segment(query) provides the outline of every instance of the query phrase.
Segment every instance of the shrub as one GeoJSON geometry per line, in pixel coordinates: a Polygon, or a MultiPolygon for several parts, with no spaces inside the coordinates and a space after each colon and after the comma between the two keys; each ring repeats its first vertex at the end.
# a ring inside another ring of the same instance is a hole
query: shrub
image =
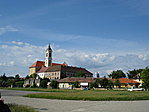
{"type": "Polygon", "coordinates": [[[38,112],[36,110],[27,106],[20,105],[14,104],[8,104],[9,108],[10,108],[11,112],[38,112]]]}

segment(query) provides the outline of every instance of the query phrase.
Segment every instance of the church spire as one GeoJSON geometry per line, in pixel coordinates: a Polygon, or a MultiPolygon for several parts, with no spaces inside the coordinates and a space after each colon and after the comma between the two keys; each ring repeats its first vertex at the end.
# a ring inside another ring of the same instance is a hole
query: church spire
{"type": "Polygon", "coordinates": [[[49,45],[47,49],[46,50],[45,63],[46,68],[47,67],[52,66],[52,50],[49,42],[49,45]]]}

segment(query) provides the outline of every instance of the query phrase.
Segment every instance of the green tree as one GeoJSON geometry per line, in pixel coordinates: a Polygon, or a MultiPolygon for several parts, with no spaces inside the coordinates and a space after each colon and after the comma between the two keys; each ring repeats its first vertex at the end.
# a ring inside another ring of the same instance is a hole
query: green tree
{"type": "Polygon", "coordinates": [[[31,78],[37,79],[36,78],[38,74],[37,73],[33,73],[32,75],[31,73],[31,78]]]}
{"type": "Polygon", "coordinates": [[[113,71],[112,73],[108,75],[110,78],[115,79],[126,77],[126,76],[122,70],[116,70],[118,71],[113,71]]]}
{"type": "Polygon", "coordinates": [[[74,82],[74,86],[75,88],[79,88],[80,87],[80,83],[81,82],[78,81],[74,82]]]}
{"type": "Polygon", "coordinates": [[[15,74],[15,79],[13,80],[18,81],[20,80],[20,77],[18,73],[16,76],[15,74]]]}
{"type": "Polygon", "coordinates": [[[76,73],[76,77],[85,77],[85,73],[81,71],[80,71],[76,73]]]}
{"type": "Polygon", "coordinates": [[[114,83],[114,85],[119,88],[120,88],[120,84],[121,85],[119,80],[117,78],[114,83]]]}
{"type": "Polygon", "coordinates": [[[110,80],[108,80],[108,88],[112,89],[114,87],[114,83],[110,80]]]}
{"type": "Polygon", "coordinates": [[[135,70],[130,71],[129,70],[127,74],[130,79],[134,77],[143,71],[145,69],[137,69],[139,70],[133,69],[135,70]]]}
{"type": "Polygon", "coordinates": [[[93,87],[98,88],[99,86],[100,84],[101,86],[101,80],[100,79],[96,79],[94,83],[93,82],[93,87]]]}
{"type": "Polygon", "coordinates": [[[108,84],[108,80],[105,76],[101,81],[101,87],[106,88],[107,88],[108,84]]]}
{"type": "Polygon", "coordinates": [[[42,80],[40,83],[40,87],[45,88],[47,88],[47,85],[48,81],[46,80],[42,80]]]}
{"type": "Polygon", "coordinates": [[[145,67],[147,68],[145,69],[141,72],[141,76],[143,79],[143,86],[147,89],[149,89],[149,67],[145,67]]]}
{"type": "Polygon", "coordinates": [[[54,89],[58,88],[58,81],[54,80],[52,80],[50,84],[50,85],[53,89],[56,88],[54,89]]]}
{"type": "Polygon", "coordinates": [[[25,79],[29,79],[30,77],[28,74],[25,79]]]}

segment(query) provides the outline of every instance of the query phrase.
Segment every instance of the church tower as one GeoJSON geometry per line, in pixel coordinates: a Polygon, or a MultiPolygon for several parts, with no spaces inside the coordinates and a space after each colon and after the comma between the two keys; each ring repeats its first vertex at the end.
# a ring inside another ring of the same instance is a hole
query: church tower
{"type": "Polygon", "coordinates": [[[50,43],[47,49],[46,49],[45,62],[45,67],[47,67],[52,66],[52,50],[50,46],[50,43]]]}

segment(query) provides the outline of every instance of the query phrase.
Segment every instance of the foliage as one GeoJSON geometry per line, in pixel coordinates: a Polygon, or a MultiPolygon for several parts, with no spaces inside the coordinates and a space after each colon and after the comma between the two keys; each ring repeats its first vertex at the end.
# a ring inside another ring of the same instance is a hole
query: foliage
{"type": "Polygon", "coordinates": [[[143,86],[147,89],[149,89],[149,67],[145,67],[147,68],[145,69],[141,72],[142,79],[143,77],[143,83],[144,81],[143,86]]]}
{"type": "Polygon", "coordinates": [[[138,74],[142,72],[144,69],[139,69],[137,70],[135,69],[131,71],[127,71],[129,72],[127,73],[129,78],[130,78],[130,79],[134,77],[138,74]]]}
{"type": "Polygon", "coordinates": [[[15,74],[15,79],[13,80],[18,81],[20,80],[20,77],[18,73],[16,76],[15,74]]]}
{"type": "Polygon", "coordinates": [[[29,79],[30,77],[28,74],[25,79],[29,79]]]}
{"type": "Polygon", "coordinates": [[[38,112],[36,110],[27,106],[20,105],[14,104],[8,104],[9,108],[10,108],[11,112],[38,112]]]}
{"type": "Polygon", "coordinates": [[[101,81],[101,87],[106,88],[107,88],[108,84],[108,80],[105,76],[101,81]]]}
{"type": "Polygon", "coordinates": [[[57,87],[58,89],[58,82],[56,80],[52,80],[50,84],[51,87],[56,89],[57,87]]]}
{"type": "Polygon", "coordinates": [[[37,84],[35,82],[32,87],[31,85],[31,88],[36,88],[37,86],[37,84]]]}
{"type": "Polygon", "coordinates": [[[126,76],[122,70],[116,70],[118,71],[114,71],[109,75],[108,75],[110,78],[115,79],[126,77],[126,76]]]}
{"type": "Polygon", "coordinates": [[[108,88],[112,89],[114,87],[114,83],[110,80],[108,80],[108,88]]]}
{"type": "Polygon", "coordinates": [[[94,88],[92,87],[97,88],[98,88],[101,83],[101,80],[100,79],[96,79],[95,82],[90,84],[90,88],[94,88]]]}
{"type": "Polygon", "coordinates": [[[32,73],[34,74],[31,74],[30,78],[34,78],[35,79],[36,78],[38,74],[36,73],[32,73]]]}
{"type": "Polygon", "coordinates": [[[74,86],[75,88],[79,88],[80,87],[80,83],[81,82],[78,81],[74,82],[74,86]]]}
{"type": "Polygon", "coordinates": [[[23,87],[24,81],[17,81],[19,82],[15,82],[15,86],[18,87],[23,87]]]}
{"type": "Polygon", "coordinates": [[[76,77],[85,77],[85,73],[81,71],[80,71],[76,73],[76,77]]]}
{"type": "Polygon", "coordinates": [[[119,80],[117,78],[114,83],[115,86],[120,88],[120,84],[121,85],[119,80]]]}
{"type": "Polygon", "coordinates": [[[42,80],[40,83],[40,87],[45,88],[47,88],[47,85],[48,81],[46,80],[42,80]]]}

